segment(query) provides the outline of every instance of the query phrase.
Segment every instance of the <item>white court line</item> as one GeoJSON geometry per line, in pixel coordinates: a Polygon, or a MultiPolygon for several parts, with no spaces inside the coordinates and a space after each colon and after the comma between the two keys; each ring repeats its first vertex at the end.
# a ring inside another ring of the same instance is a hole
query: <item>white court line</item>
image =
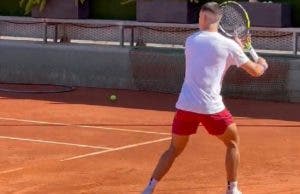
{"type": "Polygon", "coordinates": [[[18,171],[25,169],[23,168],[17,168],[15,169],[8,170],[4,171],[1,171],[0,174],[5,174],[18,171]]]}
{"type": "MultiPolygon", "coordinates": [[[[60,162],[69,161],[77,159],[84,158],[91,156],[98,155],[110,152],[123,150],[127,149],[144,145],[160,142],[166,141],[171,139],[171,137],[167,137],[169,138],[166,138],[150,141],[140,143],[136,144],[128,145],[120,147],[107,150],[96,152],[91,153],[83,155],[81,155],[65,159],[61,160],[60,161],[60,162]]],[[[0,172],[0,175],[14,172],[19,171],[24,169],[24,167],[20,168],[18,168],[4,171],[0,172]]],[[[1,139],[1,135],[0,137],[1,139]]]]}
{"type": "Polygon", "coordinates": [[[21,119],[4,117],[0,117],[0,120],[16,121],[21,122],[33,123],[42,124],[54,125],[63,126],[69,126],[83,128],[100,129],[104,130],[117,131],[127,132],[138,133],[150,134],[165,135],[170,135],[170,133],[166,133],[149,131],[136,130],[120,128],[104,127],[98,126],[80,125],[71,124],[52,122],[41,121],[31,120],[21,119]]]}
{"type": "Polygon", "coordinates": [[[88,157],[102,154],[110,152],[118,151],[127,149],[144,145],[151,144],[155,143],[160,142],[166,141],[171,139],[171,137],[167,137],[169,138],[164,138],[156,140],[150,141],[134,144],[124,146],[108,150],[101,151],[95,152],[94,152],[87,154],[76,156],[69,158],[68,158],[61,160],[62,162],[65,161],[69,161],[77,159],[85,158],[88,157]]]}
{"type": "Polygon", "coordinates": [[[0,139],[6,139],[13,140],[24,141],[40,143],[53,144],[60,145],[73,146],[87,148],[99,149],[110,150],[115,148],[104,147],[102,146],[95,146],[80,144],[69,143],[63,142],[50,141],[44,140],[34,139],[22,138],[14,137],[4,136],[0,136],[0,139]]]}

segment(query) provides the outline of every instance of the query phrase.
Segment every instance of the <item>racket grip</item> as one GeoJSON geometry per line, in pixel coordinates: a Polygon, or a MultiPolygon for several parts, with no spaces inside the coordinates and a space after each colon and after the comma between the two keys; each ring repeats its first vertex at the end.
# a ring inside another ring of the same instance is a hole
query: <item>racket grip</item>
{"type": "Polygon", "coordinates": [[[257,62],[259,58],[258,54],[256,52],[252,46],[249,48],[249,50],[250,54],[255,62],[257,62]]]}

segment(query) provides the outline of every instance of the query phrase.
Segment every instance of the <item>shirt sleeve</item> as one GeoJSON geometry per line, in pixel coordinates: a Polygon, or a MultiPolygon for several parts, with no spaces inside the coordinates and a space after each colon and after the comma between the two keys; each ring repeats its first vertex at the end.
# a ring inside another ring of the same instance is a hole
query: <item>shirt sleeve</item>
{"type": "Polygon", "coordinates": [[[236,42],[232,41],[231,47],[230,50],[231,50],[230,55],[230,60],[229,60],[231,64],[229,65],[234,65],[238,67],[239,67],[244,64],[248,62],[249,60],[250,62],[250,60],[246,54],[245,54],[243,50],[236,42]]]}

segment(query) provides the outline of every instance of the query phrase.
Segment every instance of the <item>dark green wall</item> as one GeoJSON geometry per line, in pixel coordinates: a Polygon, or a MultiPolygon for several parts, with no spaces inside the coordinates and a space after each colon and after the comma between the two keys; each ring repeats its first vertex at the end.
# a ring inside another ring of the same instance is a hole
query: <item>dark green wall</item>
{"type": "Polygon", "coordinates": [[[136,4],[134,3],[130,3],[125,5],[121,5],[122,0],[91,0],[91,16],[92,18],[103,19],[116,19],[131,20],[135,20],[136,18],[136,4]]]}
{"type": "MultiPolygon", "coordinates": [[[[292,20],[293,26],[298,27],[300,27],[300,0],[272,0],[272,2],[278,3],[278,2],[291,4],[292,6],[292,20]]],[[[219,3],[221,3],[225,1],[229,1],[227,0],[213,0],[219,3]]],[[[210,1],[208,0],[200,1],[202,0],[199,1],[204,4],[204,3],[210,1]]],[[[268,1],[270,0],[268,0],[257,0],[261,2],[268,1]]],[[[242,1],[249,1],[247,0],[239,0],[242,1]]]]}
{"type": "Polygon", "coordinates": [[[292,13],[293,21],[293,25],[296,26],[300,27],[300,0],[273,0],[273,2],[282,2],[287,3],[292,5],[292,13]]]}
{"type": "MultiPolygon", "coordinates": [[[[136,16],[135,11],[136,7],[135,3],[130,3],[126,5],[121,5],[121,0],[91,0],[91,18],[100,19],[114,19],[131,20],[135,20],[136,16]]],[[[19,0],[0,0],[0,15],[8,15],[23,16],[23,10],[19,6],[19,0]]],[[[300,27],[300,0],[273,0],[273,2],[283,2],[291,4],[293,9],[293,24],[300,27]]],[[[222,2],[225,0],[215,0],[218,2],[222,2]]],[[[205,0],[201,2],[206,2],[205,0]]]]}
{"type": "MultiPolygon", "coordinates": [[[[130,3],[125,5],[121,5],[122,0],[91,0],[91,18],[100,19],[114,19],[131,20],[135,20],[136,18],[136,4],[134,3],[130,3]]],[[[23,9],[19,7],[19,0],[0,0],[0,15],[17,16],[22,16],[24,15],[24,11],[23,9]]]]}
{"type": "Polygon", "coordinates": [[[0,15],[15,16],[23,16],[24,14],[24,13],[23,9],[19,7],[19,0],[0,0],[0,15]]]}

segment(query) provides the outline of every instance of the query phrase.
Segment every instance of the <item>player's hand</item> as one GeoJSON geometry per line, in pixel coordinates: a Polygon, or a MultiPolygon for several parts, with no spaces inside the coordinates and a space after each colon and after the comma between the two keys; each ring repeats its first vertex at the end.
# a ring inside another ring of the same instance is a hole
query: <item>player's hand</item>
{"type": "Polygon", "coordinates": [[[264,70],[265,72],[268,68],[268,64],[266,60],[264,58],[260,57],[259,58],[257,62],[259,64],[264,68],[264,70]]]}

